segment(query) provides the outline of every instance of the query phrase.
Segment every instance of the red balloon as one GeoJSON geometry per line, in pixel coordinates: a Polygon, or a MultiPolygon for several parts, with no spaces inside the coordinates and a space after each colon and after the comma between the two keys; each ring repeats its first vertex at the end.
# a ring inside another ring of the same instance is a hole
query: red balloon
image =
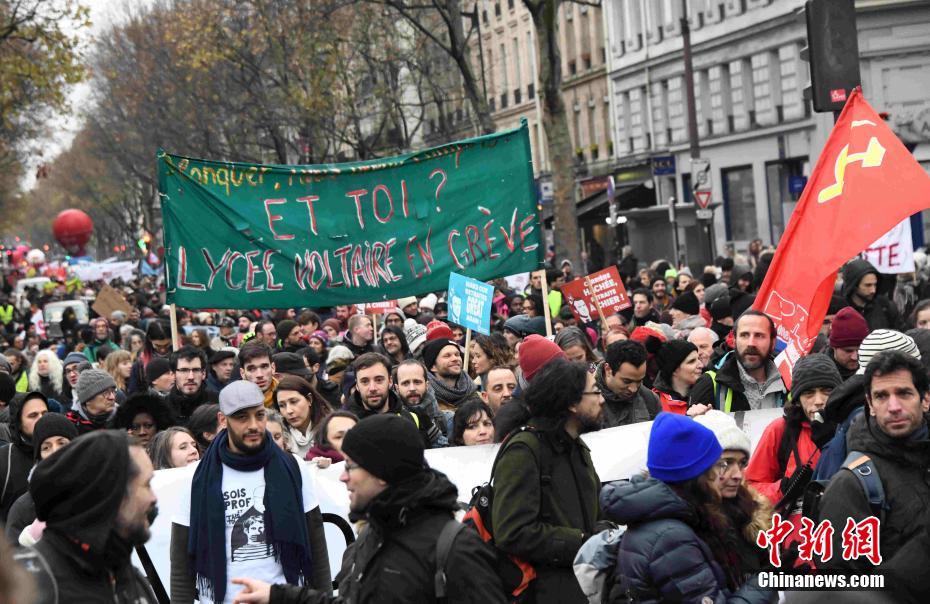
{"type": "Polygon", "coordinates": [[[93,230],[93,220],[84,212],[77,209],[69,209],[61,212],[55,219],[52,226],[55,239],[68,251],[76,255],[83,255],[84,247],[89,240],[93,230]]]}

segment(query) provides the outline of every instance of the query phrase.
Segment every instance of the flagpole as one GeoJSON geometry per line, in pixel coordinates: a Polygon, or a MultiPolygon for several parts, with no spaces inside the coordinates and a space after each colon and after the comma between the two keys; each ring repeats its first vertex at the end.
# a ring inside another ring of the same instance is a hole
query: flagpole
{"type": "Polygon", "coordinates": [[[466,328],[465,348],[463,364],[465,369],[463,369],[467,374],[469,371],[469,365],[470,349],[472,334],[471,328],[466,328]]]}
{"type": "Polygon", "coordinates": [[[174,351],[179,350],[180,346],[178,325],[176,308],[176,304],[172,303],[169,307],[170,324],[172,340],[172,347],[174,351]]]}
{"type": "Polygon", "coordinates": [[[601,305],[596,294],[593,290],[590,280],[590,276],[585,276],[585,285],[591,292],[591,298],[594,302],[601,322],[603,333],[606,334],[609,330],[609,326],[604,315],[601,305]]]}

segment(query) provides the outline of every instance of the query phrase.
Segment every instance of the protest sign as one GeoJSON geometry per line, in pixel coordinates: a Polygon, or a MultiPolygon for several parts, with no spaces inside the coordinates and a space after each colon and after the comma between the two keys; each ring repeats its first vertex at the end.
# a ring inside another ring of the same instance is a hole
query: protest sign
{"type": "Polygon", "coordinates": [[[384,302],[367,303],[359,306],[360,310],[365,309],[363,314],[374,315],[381,315],[391,309],[396,308],[397,301],[395,300],[382,301],[384,302]]]}
{"type": "Polygon", "coordinates": [[[109,319],[111,313],[118,310],[124,312],[128,316],[134,309],[119,292],[108,284],[105,284],[98,293],[94,302],[91,308],[100,316],[109,319]]]}
{"type": "Polygon", "coordinates": [[[606,316],[613,314],[631,305],[621,278],[616,266],[611,266],[563,285],[561,290],[566,303],[571,309],[577,320],[586,323],[599,319],[598,305],[606,316]]]}
{"type": "Polygon", "coordinates": [[[490,335],[490,320],[494,289],[492,285],[454,273],[450,273],[448,288],[448,321],[485,335],[490,335]]]}
{"type": "Polygon", "coordinates": [[[905,218],[887,233],[863,251],[860,256],[870,262],[880,273],[891,274],[907,273],[915,271],[913,242],[911,233],[910,218],[905,218]]]}
{"type": "MultiPolygon", "coordinates": [[[[602,483],[628,478],[645,470],[648,439],[653,422],[644,422],[587,433],[581,436],[590,451],[591,459],[602,483]]],[[[146,546],[156,569],[166,587],[170,591],[170,539],[172,518],[176,517],[181,507],[181,498],[190,495],[190,485],[196,465],[157,471],[151,485],[158,499],[159,514],[152,526],[152,536],[146,546]]],[[[457,488],[459,501],[468,502],[471,498],[472,489],[488,481],[499,444],[430,449],[424,453],[429,466],[445,474],[457,488]]],[[[331,513],[348,520],[349,502],[345,485],[338,480],[344,469],[344,461],[321,470],[311,463],[315,491],[322,513],[331,513]]],[[[773,421],[783,415],[783,408],[733,413],[737,426],[749,435],[752,449],[757,445],[766,427],[773,421]]],[[[337,575],[346,546],[344,536],[333,524],[327,523],[325,528],[328,551],[333,578],[337,575]]],[[[141,569],[141,565],[134,554],[133,559],[136,566],[141,569]]]]}
{"type": "Polygon", "coordinates": [[[157,152],[159,187],[164,224],[167,300],[185,308],[280,308],[298,305],[325,306],[393,299],[445,288],[451,270],[484,280],[535,269],[540,265],[542,250],[526,121],[519,128],[392,158],[334,165],[301,166],[257,165],[196,159],[157,152]]]}
{"type": "Polygon", "coordinates": [[[84,262],[75,264],[70,267],[71,272],[83,281],[90,282],[102,280],[108,283],[112,280],[118,278],[124,281],[130,281],[135,278],[137,263],[134,261],[114,261],[110,262],[84,262]]]}

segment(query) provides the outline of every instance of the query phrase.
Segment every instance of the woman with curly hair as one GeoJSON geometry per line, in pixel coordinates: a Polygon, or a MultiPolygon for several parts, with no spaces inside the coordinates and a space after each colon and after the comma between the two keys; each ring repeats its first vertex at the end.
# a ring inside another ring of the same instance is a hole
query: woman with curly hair
{"type": "Polygon", "coordinates": [[[491,368],[499,366],[513,367],[515,363],[513,353],[506,340],[502,335],[495,333],[488,336],[474,333],[470,351],[469,373],[483,389],[486,384],[487,374],[491,368]]]}
{"type": "Polygon", "coordinates": [[[41,391],[47,398],[62,401],[63,366],[61,361],[52,350],[39,350],[29,371],[28,383],[30,391],[41,391]]]}
{"type": "Polygon", "coordinates": [[[139,439],[147,447],[157,434],[176,424],[176,420],[171,409],[163,399],[149,394],[137,394],[130,397],[123,403],[119,405],[112,422],[112,428],[125,430],[131,435],[139,439]]]}

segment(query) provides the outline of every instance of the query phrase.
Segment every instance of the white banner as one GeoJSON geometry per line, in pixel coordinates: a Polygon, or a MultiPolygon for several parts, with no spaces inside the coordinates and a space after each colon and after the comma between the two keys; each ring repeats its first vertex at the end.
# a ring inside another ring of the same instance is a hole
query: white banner
{"type": "Polygon", "coordinates": [[[106,262],[80,263],[69,267],[72,272],[84,282],[90,282],[102,280],[108,283],[113,279],[119,278],[128,281],[132,280],[135,276],[137,263],[134,261],[122,261],[118,262],[106,262]]]}
{"type": "MultiPolygon", "coordinates": [[[[582,438],[590,449],[592,460],[602,482],[626,479],[645,470],[647,445],[652,421],[587,433],[582,438]]],[[[177,513],[180,503],[179,494],[189,492],[184,483],[193,477],[196,464],[185,468],[156,471],[152,486],[158,498],[159,514],[152,527],[152,536],[146,547],[166,590],[170,591],[170,547],[171,519],[177,513]]],[[[473,488],[487,482],[499,445],[468,446],[426,450],[426,458],[430,466],[446,474],[459,490],[459,501],[468,503],[473,488]]],[[[340,463],[322,470],[311,464],[318,498],[322,512],[337,514],[348,521],[348,495],[344,484],[339,480],[344,464],[340,463]]],[[[733,413],[738,425],[749,435],[754,449],[769,423],[783,414],[782,408],[733,413]]],[[[339,570],[346,545],[342,532],[331,523],[325,523],[329,560],[334,578],[339,570]]],[[[142,570],[141,565],[133,554],[135,565],[142,570]]]]}
{"type": "Polygon", "coordinates": [[[907,273],[915,271],[913,243],[911,233],[910,218],[906,218],[859,255],[873,264],[880,273],[891,274],[907,273]]]}

